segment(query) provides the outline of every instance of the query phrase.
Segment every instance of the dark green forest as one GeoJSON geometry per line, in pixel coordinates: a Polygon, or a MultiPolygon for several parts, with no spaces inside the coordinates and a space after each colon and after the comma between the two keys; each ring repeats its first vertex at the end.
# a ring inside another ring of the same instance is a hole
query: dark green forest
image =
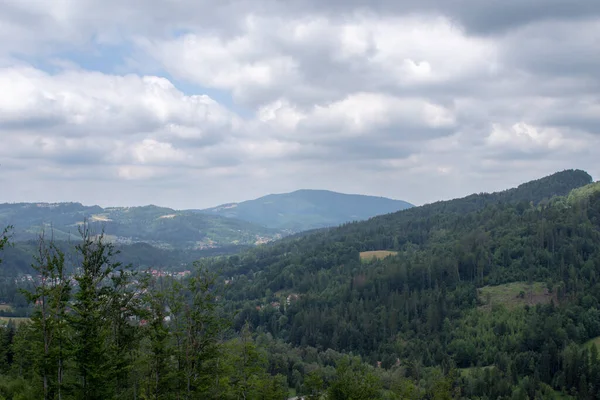
{"type": "MultiPolygon", "coordinates": [[[[569,170],[499,193],[471,195],[462,199],[439,202],[329,229],[292,237],[244,251],[237,255],[206,258],[197,261],[191,278],[156,277],[133,265],[125,265],[114,247],[84,227],[75,251],[66,252],[50,241],[39,241],[34,266],[38,278],[20,292],[30,309],[30,321],[12,320],[0,328],[0,399],[284,399],[297,395],[312,399],[600,399],[600,363],[596,341],[600,342],[600,186],[584,171],[569,170]],[[388,250],[379,257],[366,259],[363,252],[388,250]]],[[[0,243],[6,248],[9,238],[5,235],[0,243]]]]}

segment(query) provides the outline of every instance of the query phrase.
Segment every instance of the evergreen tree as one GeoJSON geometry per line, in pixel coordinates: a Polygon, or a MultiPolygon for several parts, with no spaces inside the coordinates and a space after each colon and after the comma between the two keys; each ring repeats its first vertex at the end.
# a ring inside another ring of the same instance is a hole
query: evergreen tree
{"type": "Polygon", "coordinates": [[[116,315],[112,311],[121,286],[125,281],[114,282],[118,286],[110,285],[111,278],[121,269],[121,264],[112,260],[116,254],[113,245],[105,241],[103,233],[94,238],[91,233],[89,225],[85,222],[80,229],[82,242],[75,247],[80,257],[80,264],[74,275],[74,279],[78,287],[73,297],[72,313],[69,314],[69,322],[73,332],[72,342],[74,359],[77,370],[77,386],[76,397],[92,400],[100,400],[110,398],[115,394],[115,368],[119,368],[119,359],[127,354],[116,354],[111,349],[111,342],[114,343],[111,317],[116,315]]]}
{"type": "Polygon", "coordinates": [[[66,348],[67,336],[66,312],[70,295],[71,287],[65,273],[65,255],[52,241],[47,244],[42,233],[38,243],[38,253],[36,263],[31,266],[37,273],[37,282],[33,291],[24,291],[25,296],[30,303],[34,304],[35,310],[31,318],[32,324],[31,328],[36,339],[31,345],[40,344],[36,351],[36,369],[42,381],[43,395],[44,400],[57,398],[62,399],[65,359],[68,352],[66,348]]]}

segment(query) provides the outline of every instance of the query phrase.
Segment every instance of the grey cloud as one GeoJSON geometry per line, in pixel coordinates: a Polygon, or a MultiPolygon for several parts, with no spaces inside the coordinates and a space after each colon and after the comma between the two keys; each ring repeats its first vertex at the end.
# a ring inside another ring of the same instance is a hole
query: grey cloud
{"type": "Polygon", "coordinates": [[[562,128],[569,129],[575,128],[595,135],[600,135],[600,115],[592,116],[563,115],[555,116],[551,115],[545,120],[548,124],[562,128]]]}
{"type": "Polygon", "coordinates": [[[34,115],[12,116],[9,118],[3,118],[0,111],[0,130],[43,130],[50,129],[65,123],[65,117],[58,115],[48,115],[44,116],[42,115],[38,116],[34,115]]]}
{"type": "Polygon", "coordinates": [[[335,164],[351,162],[363,165],[382,160],[404,158],[416,152],[412,145],[390,142],[381,142],[367,137],[344,141],[339,140],[331,143],[317,145],[314,147],[307,146],[307,149],[291,155],[289,159],[296,161],[318,162],[320,163],[335,164]]]}
{"type": "Polygon", "coordinates": [[[496,33],[541,20],[578,20],[600,15],[600,6],[596,0],[583,0],[575,2],[567,2],[560,0],[542,0],[512,1],[494,0],[490,1],[464,0],[459,5],[454,2],[445,2],[438,0],[446,6],[441,6],[442,10],[454,16],[473,33],[496,33]]]}
{"type": "Polygon", "coordinates": [[[439,14],[449,16],[459,24],[465,26],[470,33],[477,34],[499,34],[511,29],[537,21],[554,20],[569,20],[584,19],[600,15],[600,6],[596,0],[581,0],[574,2],[569,2],[561,0],[490,0],[484,1],[474,0],[334,0],[323,2],[316,0],[287,0],[283,6],[278,1],[274,0],[270,2],[274,7],[289,8],[297,12],[323,12],[332,15],[349,14],[357,10],[366,10],[384,15],[395,14],[424,13],[439,14]]]}
{"type": "Polygon", "coordinates": [[[597,72],[600,68],[600,31],[598,19],[585,21],[569,22],[548,22],[535,24],[512,32],[506,35],[503,54],[505,62],[512,67],[542,75],[547,78],[572,76],[599,81],[597,72]]]}

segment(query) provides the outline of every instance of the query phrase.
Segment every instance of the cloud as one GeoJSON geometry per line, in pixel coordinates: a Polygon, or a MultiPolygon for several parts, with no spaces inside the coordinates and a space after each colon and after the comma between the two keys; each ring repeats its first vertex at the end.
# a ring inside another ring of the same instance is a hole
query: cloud
{"type": "Polygon", "coordinates": [[[582,138],[572,134],[571,137],[565,137],[560,130],[552,128],[541,128],[529,125],[525,123],[518,123],[506,128],[498,125],[494,125],[490,134],[486,139],[487,145],[492,148],[501,150],[514,155],[518,154],[530,156],[539,151],[543,156],[549,152],[563,151],[574,152],[582,150],[586,145],[586,141],[582,138]]]}
{"type": "Polygon", "coordinates": [[[376,1],[252,0],[199,1],[135,0],[131,1],[65,0],[43,6],[32,0],[7,0],[0,5],[0,183],[12,188],[4,200],[71,200],[108,204],[142,204],[151,202],[180,207],[201,207],[305,187],[385,195],[419,203],[486,190],[496,190],[566,168],[584,168],[597,177],[600,173],[594,148],[600,146],[600,50],[600,8],[595,1],[526,0],[518,2],[466,0],[376,1]]]}
{"type": "MultiPolygon", "coordinates": [[[[209,168],[209,163],[201,163],[186,153],[190,151],[201,152],[210,147],[231,139],[239,118],[206,96],[186,96],[174,87],[167,79],[149,76],[114,76],[85,71],[73,70],[54,75],[31,68],[0,68],[0,81],[4,90],[0,95],[0,125],[5,145],[0,152],[6,158],[23,158],[60,165],[107,164],[171,165],[188,163],[200,168],[209,168]]],[[[149,174],[119,172],[116,176],[145,177],[149,174]]]]}
{"type": "Polygon", "coordinates": [[[375,91],[383,92],[402,90],[417,93],[439,90],[465,78],[492,76],[498,72],[495,43],[486,39],[470,37],[446,18],[406,16],[380,18],[368,13],[358,13],[353,17],[342,20],[320,17],[285,20],[279,17],[261,17],[250,14],[244,21],[244,31],[239,35],[231,37],[219,37],[215,34],[205,36],[193,33],[166,40],[139,40],[138,44],[157,59],[165,69],[175,76],[208,87],[230,90],[238,101],[255,106],[272,102],[282,97],[306,106],[318,102],[340,99],[350,92],[375,91]]]}

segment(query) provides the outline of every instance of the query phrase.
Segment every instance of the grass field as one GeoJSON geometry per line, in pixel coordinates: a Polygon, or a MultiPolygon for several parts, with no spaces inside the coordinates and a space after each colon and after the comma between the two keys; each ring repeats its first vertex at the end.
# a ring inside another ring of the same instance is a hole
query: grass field
{"type": "Polygon", "coordinates": [[[0,311],[5,311],[9,312],[12,311],[12,307],[10,305],[4,304],[0,304],[0,311]]]}
{"type": "Polygon", "coordinates": [[[7,325],[10,320],[12,320],[17,324],[30,321],[30,318],[26,317],[1,317],[0,315],[0,325],[7,325]]]}
{"type": "Polygon", "coordinates": [[[592,339],[591,339],[584,344],[584,346],[591,346],[595,343],[598,349],[600,350],[600,336],[592,339]]]}
{"type": "MultiPolygon", "coordinates": [[[[477,367],[469,367],[465,368],[457,368],[458,372],[463,376],[465,377],[470,376],[476,371],[477,367]]],[[[490,366],[479,367],[482,371],[486,370],[490,370],[495,368],[495,365],[488,365],[490,366]]]]}
{"type": "Polygon", "coordinates": [[[535,282],[530,285],[525,282],[515,282],[506,284],[494,286],[481,287],[478,291],[479,296],[484,305],[483,307],[488,308],[499,303],[509,308],[513,308],[526,305],[545,304],[549,303],[553,298],[556,303],[556,298],[548,291],[545,284],[541,282],[535,282]]]}
{"type": "Polygon", "coordinates": [[[370,261],[374,259],[382,259],[388,256],[392,255],[396,255],[397,253],[396,251],[378,250],[376,251],[370,251],[360,252],[360,259],[363,261],[370,261]]]}

